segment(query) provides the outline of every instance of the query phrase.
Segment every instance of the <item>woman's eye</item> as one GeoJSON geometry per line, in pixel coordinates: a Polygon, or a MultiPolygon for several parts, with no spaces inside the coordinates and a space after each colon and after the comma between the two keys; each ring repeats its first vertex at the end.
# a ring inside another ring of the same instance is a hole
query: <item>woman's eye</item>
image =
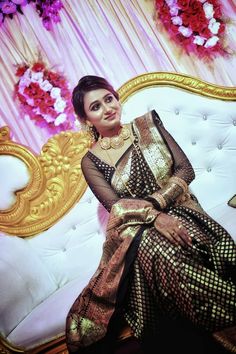
{"type": "Polygon", "coordinates": [[[91,110],[94,111],[98,110],[100,106],[99,104],[94,104],[96,105],[93,105],[91,110]]]}
{"type": "Polygon", "coordinates": [[[108,102],[108,103],[112,101],[113,100],[113,96],[111,95],[112,96],[107,96],[106,98],[106,102],[108,102]]]}

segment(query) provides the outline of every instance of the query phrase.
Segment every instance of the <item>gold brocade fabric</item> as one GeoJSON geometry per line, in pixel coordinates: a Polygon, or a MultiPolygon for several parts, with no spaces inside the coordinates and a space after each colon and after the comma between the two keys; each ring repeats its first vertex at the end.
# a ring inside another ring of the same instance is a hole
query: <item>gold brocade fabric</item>
{"type": "Polygon", "coordinates": [[[152,208],[152,204],[147,201],[139,201],[122,199],[113,206],[108,225],[106,239],[103,249],[103,254],[98,268],[96,272],[85,289],[75,302],[69,312],[66,323],[67,346],[71,352],[75,352],[81,347],[85,347],[103,338],[106,333],[109,321],[114,311],[118,286],[124,268],[125,260],[125,254],[131,243],[133,238],[139,230],[142,224],[149,224],[153,222],[157,216],[158,212],[152,208]]]}
{"type": "Polygon", "coordinates": [[[130,279],[123,310],[123,315],[133,331],[134,335],[142,340],[146,334],[156,336],[162,324],[163,315],[171,319],[184,318],[200,328],[210,332],[236,325],[236,246],[230,235],[204,212],[193,196],[186,199],[183,190],[174,188],[174,194],[169,193],[164,212],[177,218],[192,237],[193,246],[186,249],[174,246],[154,228],[152,222],[159,212],[152,203],[146,202],[145,198],[153,194],[165,191],[170,177],[172,176],[188,185],[194,179],[194,173],[190,163],[185,155],[163,126],[155,111],[135,119],[132,125],[135,138],[134,144],[122,157],[115,167],[108,165],[90,152],[85,156],[82,166],[87,181],[94,193],[105,207],[111,211],[103,255],[98,271],[71,308],[67,321],[67,342],[71,352],[94,343],[105,337],[110,318],[114,314],[118,289],[125,264],[126,253],[140,229],[143,234],[129,272],[130,279]]]}

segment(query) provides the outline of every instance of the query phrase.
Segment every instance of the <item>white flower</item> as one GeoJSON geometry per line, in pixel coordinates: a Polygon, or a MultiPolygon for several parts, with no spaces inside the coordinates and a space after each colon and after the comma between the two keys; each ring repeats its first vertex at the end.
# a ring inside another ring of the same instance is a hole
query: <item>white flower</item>
{"type": "Polygon", "coordinates": [[[175,25],[182,25],[182,18],[179,16],[175,16],[171,18],[172,23],[175,25]]]}
{"type": "Polygon", "coordinates": [[[191,29],[184,26],[180,26],[178,29],[179,32],[185,37],[190,37],[192,35],[192,31],[191,29]]]}
{"type": "Polygon", "coordinates": [[[208,27],[210,31],[214,34],[217,34],[219,30],[220,26],[220,23],[218,22],[213,18],[209,21],[209,23],[208,27]]]}
{"type": "Polygon", "coordinates": [[[62,113],[60,115],[59,114],[55,120],[54,125],[57,126],[65,122],[66,120],[66,114],[62,113]]]}
{"type": "Polygon", "coordinates": [[[209,38],[206,42],[204,46],[206,48],[210,48],[214,46],[215,46],[219,39],[220,38],[216,36],[212,36],[214,37],[209,38]]]}
{"type": "Polygon", "coordinates": [[[37,107],[35,108],[33,108],[32,111],[36,114],[41,115],[41,112],[39,108],[37,107]]]}
{"type": "Polygon", "coordinates": [[[203,9],[205,13],[206,18],[209,19],[213,18],[214,12],[213,5],[207,2],[206,1],[203,5],[203,9]]]}
{"type": "Polygon", "coordinates": [[[178,7],[176,6],[171,6],[170,8],[170,12],[171,16],[177,16],[178,14],[178,7]]]}
{"type": "Polygon", "coordinates": [[[61,89],[57,87],[53,87],[51,90],[50,95],[51,97],[56,99],[60,97],[61,97],[61,89]]]}
{"type": "Polygon", "coordinates": [[[51,83],[47,80],[44,80],[41,84],[40,82],[40,86],[42,90],[46,91],[50,91],[53,87],[51,83]]]}
{"type": "Polygon", "coordinates": [[[29,67],[24,73],[22,76],[22,78],[29,78],[30,80],[31,76],[31,71],[29,67]]]}
{"type": "Polygon", "coordinates": [[[34,106],[34,100],[31,98],[26,98],[26,102],[31,106],[34,106]]]}
{"type": "Polygon", "coordinates": [[[207,1],[205,0],[198,0],[202,3],[205,3],[207,1]]]}
{"type": "Polygon", "coordinates": [[[31,82],[31,80],[27,77],[22,76],[22,77],[19,82],[19,88],[24,88],[29,86],[31,82]]]}
{"type": "Polygon", "coordinates": [[[193,43],[199,45],[201,45],[201,47],[204,43],[206,39],[207,38],[202,37],[198,35],[197,35],[193,37],[195,38],[194,39],[193,43]]]}
{"type": "Polygon", "coordinates": [[[165,0],[165,1],[169,7],[174,6],[172,5],[176,5],[177,0],[165,0]]]}
{"type": "Polygon", "coordinates": [[[31,75],[31,80],[32,82],[36,82],[39,83],[43,81],[43,73],[41,72],[33,72],[32,70],[31,75]]]}
{"type": "Polygon", "coordinates": [[[66,102],[60,98],[57,98],[54,104],[54,108],[56,111],[56,112],[60,113],[64,111],[64,109],[66,106],[66,102]]]}
{"type": "Polygon", "coordinates": [[[54,119],[51,115],[43,114],[42,115],[42,116],[47,123],[50,123],[54,121],[54,119]]]}

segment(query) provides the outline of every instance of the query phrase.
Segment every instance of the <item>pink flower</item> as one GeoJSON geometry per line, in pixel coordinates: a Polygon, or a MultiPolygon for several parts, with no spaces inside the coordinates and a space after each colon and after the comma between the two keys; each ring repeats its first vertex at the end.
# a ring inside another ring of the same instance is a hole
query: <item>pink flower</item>
{"type": "Polygon", "coordinates": [[[27,4],[27,0],[10,0],[17,5],[22,5],[22,6],[27,4]]]}
{"type": "Polygon", "coordinates": [[[2,25],[3,21],[3,15],[0,11],[0,27],[2,25]]]}
{"type": "Polygon", "coordinates": [[[5,14],[11,14],[15,13],[17,9],[16,10],[16,6],[15,4],[8,1],[5,1],[1,7],[2,12],[5,14]]]}

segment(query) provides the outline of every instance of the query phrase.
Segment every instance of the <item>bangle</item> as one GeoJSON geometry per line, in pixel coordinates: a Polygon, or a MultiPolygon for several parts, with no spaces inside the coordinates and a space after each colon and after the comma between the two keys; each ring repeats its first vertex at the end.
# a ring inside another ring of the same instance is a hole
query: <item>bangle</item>
{"type": "Polygon", "coordinates": [[[188,186],[186,182],[182,179],[176,176],[174,176],[170,178],[169,181],[170,182],[176,184],[180,187],[181,187],[184,193],[186,193],[188,190],[188,186]]]}

